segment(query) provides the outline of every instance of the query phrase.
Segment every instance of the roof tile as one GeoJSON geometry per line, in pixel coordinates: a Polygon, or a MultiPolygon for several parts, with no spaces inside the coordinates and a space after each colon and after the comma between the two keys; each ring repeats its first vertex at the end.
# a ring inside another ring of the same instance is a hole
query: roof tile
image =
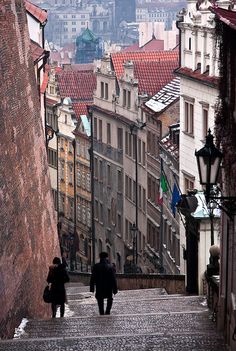
{"type": "Polygon", "coordinates": [[[69,71],[65,70],[67,71],[62,71],[57,74],[58,81],[58,85],[60,93],[61,98],[69,97],[73,100],[86,101],[93,101],[93,93],[96,88],[96,74],[92,71],[69,71]]]}
{"type": "Polygon", "coordinates": [[[141,61],[145,62],[152,61],[158,62],[169,61],[174,61],[178,62],[178,59],[179,55],[177,51],[150,51],[144,52],[146,51],[130,52],[125,52],[121,51],[123,52],[113,53],[112,52],[111,57],[114,68],[117,78],[120,78],[124,72],[124,68],[123,66],[126,61],[141,61]]]}
{"type": "Polygon", "coordinates": [[[25,5],[27,12],[28,12],[34,17],[42,24],[46,22],[47,21],[47,17],[48,15],[46,10],[44,10],[30,2],[31,1],[25,0],[25,5]]]}
{"type": "Polygon", "coordinates": [[[145,93],[149,95],[153,95],[173,79],[175,75],[174,75],[173,71],[178,66],[178,62],[176,61],[155,62],[151,61],[151,62],[136,61],[134,64],[134,75],[137,80],[138,78],[138,83],[139,93],[145,93]]]}

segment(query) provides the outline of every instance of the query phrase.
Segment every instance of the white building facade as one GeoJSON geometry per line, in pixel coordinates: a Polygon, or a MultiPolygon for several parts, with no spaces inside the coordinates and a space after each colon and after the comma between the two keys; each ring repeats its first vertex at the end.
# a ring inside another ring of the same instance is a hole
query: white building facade
{"type": "MultiPolygon", "coordinates": [[[[201,149],[204,145],[209,127],[214,134],[214,116],[218,94],[217,79],[219,74],[218,70],[217,49],[215,45],[214,26],[215,28],[214,16],[208,9],[210,3],[205,1],[199,6],[196,1],[188,0],[187,7],[178,23],[180,31],[181,45],[180,67],[177,71],[181,79],[180,118],[180,128],[181,132],[180,139],[180,187],[183,194],[187,194],[195,189],[202,190],[199,180],[195,151],[201,149]]],[[[203,200],[203,205],[197,208],[194,214],[189,216],[189,220],[185,217],[185,227],[181,223],[180,230],[180,244],[183,249],[183,253],[180,264],[181,269],[181,273],[185,273],[187,277],[187,290],[190,292],[199,293],[203,292],[203,285],[204,273],[209,262],[209,249],[211,245],[211,229],[208,210],[203,200]],[[190,267],[195,265],[195,271],[190,267]]],[[[214,235],[214,244],[219,244],[217,225],[218,219],[215,215],[213,219],[214,235]]]]}

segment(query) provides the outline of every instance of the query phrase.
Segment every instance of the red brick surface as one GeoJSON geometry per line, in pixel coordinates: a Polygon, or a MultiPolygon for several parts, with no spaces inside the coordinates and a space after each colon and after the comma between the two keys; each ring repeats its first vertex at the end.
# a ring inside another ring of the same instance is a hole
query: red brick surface
{"type": "Polygon", "coordinates": [[[40,114],[39,103],[32,60],[30,54],[30,44],[23,0],[2,0],[0,4],[0,144],[0,304],[1,308],[0,317],[0,338],[11,336],[14,329],[23,317],[41,317],[49,315],[49,307],[42,302],[42,294],[49,264],[54,256],[59,254],[59,248],[56,229],[56,222],[50,188],[49,173],[40,114]]]}

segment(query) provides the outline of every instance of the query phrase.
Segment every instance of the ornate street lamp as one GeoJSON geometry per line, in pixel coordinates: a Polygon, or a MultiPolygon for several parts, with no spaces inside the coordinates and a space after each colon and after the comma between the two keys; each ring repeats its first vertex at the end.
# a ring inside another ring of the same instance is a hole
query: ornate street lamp
{"type": "Polygon", "coordinates": [[[217,184],[218,174],[219,176],[220,165],[223,157],[223,153],[217,149],[213,142],[213,138],[210,128],[206,137],[206,142],[204,147],[198,151],[195,151],[195,155],[197,159],[197,162],[200,180],[200,184],[205,185],[206,189],[205,193],[207,205],[211,207],[209,203],[210,201],[215,203],[222,210],[232,219],[236,212],[236,196],[217,196],[211,193],[212,187],[217,184]]]}
{"type": "Polygon", "coordinates": [[[217,184],[217,179],[219,174],[220,166],[223,155],[221,151],[216,148],[213,142],[213,138],[210,128],[206,137],[206,142],[203,148],[198,151],[195,151],[195,155],[197,159],[198,170],[200,179],[200,184],[206,186],[206,190],[205,194],[206,198],[206,202],[208,203],[210,198],[210,193],[213,186],[217,184]]]}

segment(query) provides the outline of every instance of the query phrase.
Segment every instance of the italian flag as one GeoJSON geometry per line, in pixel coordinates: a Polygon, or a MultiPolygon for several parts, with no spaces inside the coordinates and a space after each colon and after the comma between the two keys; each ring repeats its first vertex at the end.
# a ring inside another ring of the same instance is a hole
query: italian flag
{"type": "Polygon", "coordinates": [[[159,193],[158,204],[161,205],[163,204],[163,194],[168,191],[168,188],[166,180],[163,174],[162,173],[160,180],[160,188],[159,193]]]}

